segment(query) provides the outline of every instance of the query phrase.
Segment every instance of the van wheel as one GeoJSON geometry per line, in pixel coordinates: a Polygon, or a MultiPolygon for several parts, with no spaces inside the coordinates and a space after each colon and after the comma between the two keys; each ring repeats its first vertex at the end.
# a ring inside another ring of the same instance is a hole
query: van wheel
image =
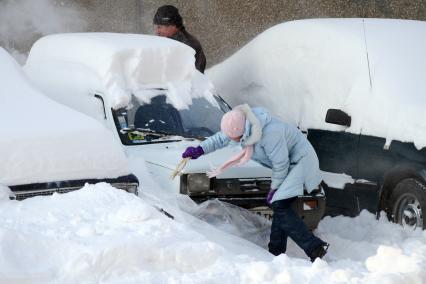
{"type": "Polygon", "coordinates": [[[393,221],[396,223],[400,224],[405,227],[409,227],[413,229],[420,228],[426,229],[426,219],[424,215],[426,212],[426,186],[416,179],[409,178],[403,180],[397,184],[391,196],[392,213],[393,221]]]}

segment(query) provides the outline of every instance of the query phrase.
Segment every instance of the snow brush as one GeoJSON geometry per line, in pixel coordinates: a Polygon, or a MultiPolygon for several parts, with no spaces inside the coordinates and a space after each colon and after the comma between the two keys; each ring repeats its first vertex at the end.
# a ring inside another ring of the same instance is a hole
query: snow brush
{"type": "Polygon", "coordinates": [[[188,162],[191,158],[189,157],[187,158],[183,158],[176,167],[172,174],[170,178],[173,180],[177,175],[181,175],[182,174],[181,172],[185,167],[188,162]]]}
{"type": "Polygon", "coordinates": [[[160,212],[167,216],[169,218],[173,220],[174,220],[174,216],[166,211],[162,208],[155,205],[153,205],[155,209],[156,209],[160,212]]]}

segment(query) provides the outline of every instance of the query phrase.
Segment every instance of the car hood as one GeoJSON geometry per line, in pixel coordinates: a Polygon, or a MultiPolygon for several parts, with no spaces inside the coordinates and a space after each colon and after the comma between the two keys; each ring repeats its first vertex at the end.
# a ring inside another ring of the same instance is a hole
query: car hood
{"type": "MultiPolygon", "coordinates": [[[[172,171],[174,170],[181,160],[181,155],[188,146],[198,146],[200,141],[182,141],[178,142],[149,144],[134,146],[129,146],[125,148],[128,156],[141,157],[148,163],[160,166],[172,171]]],[[[224,148],[200,157],[196,160],[190,160],[182,171],[182,173],[205,173],[219,166],[231,157],[241,151],[241,147],[231,147],[229,146],[224,148]]],[[[270,177],[272,172],[271,169],[265,167],[254,161],[251,161],[239,167],[234,167],[227,170],[216,178],[255,178],[270,177]]]]}

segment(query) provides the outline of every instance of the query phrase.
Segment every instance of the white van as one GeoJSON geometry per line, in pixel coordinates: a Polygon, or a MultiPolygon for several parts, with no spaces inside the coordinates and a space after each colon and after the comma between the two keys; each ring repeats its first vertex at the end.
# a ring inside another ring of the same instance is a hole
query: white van
{"type": "Polygon", "coordinates": [[[223,97],[233,104],[246,103],[260,103],[276,115],[305,131],[319,158],[320,169],[324,172],[325,191],[327,198],[327,215],[340,215],[357,216],[363,209],[378,214],[382,211],[386,212],[390,220],[405,226],[426,228],[426,121],[425,117],[426,101],[425,97],[426,83],[426,22],[400,19],[350,19],[335,18],[290,21],[275,26],[260,34],[244,47],[222,63],[210,69],[208,74],[223,97]]]}
{"type": "MultiPolygon", "coordinates": [[[[206,77],[194,68],[194,51],[189,47],[176,41],[155,36],[123,34],[97,33],[86,34],[61,34],[44,37],[34,44],[25,67],[26,72],[37,86],[52,98],[98,120],[113,132],[115,137],[120,141],[128,157],[141,157],[145,161],[149,171],[161,186],[173,192],[189,195],[193,200],[200,202],[212,198],[217,198],[256,211],[269,213],[266,209],[265,198],[270,188],[271,170],[253,161],[241,167],[234,168],[210,180],[205,173],[226,160],[241,149],[228,147],[190,161],[177,179],[170,179],[171,175],[181,159],[181,153],[189,146],[199,145],[200,141],[220,130],[220,118],[230,108],[220,97],[213,94],[212,86],[206,77]]],[[[300,207],[299,213],[308,216],[310,226],[315,228],[324,213],[325,201],[323,196],[315,197],[309,196],[304,199],[309,206],[303,206],[303,199],[296,205],[300,207]]],[[[144,177],[139,177],[141,184],[144,177]]]]}

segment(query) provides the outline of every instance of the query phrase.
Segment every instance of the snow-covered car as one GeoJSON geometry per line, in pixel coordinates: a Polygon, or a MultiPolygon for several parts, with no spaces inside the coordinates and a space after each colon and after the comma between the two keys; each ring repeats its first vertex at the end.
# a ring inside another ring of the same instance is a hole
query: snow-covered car
{"type": "MultiPolygon", "coordinates": [[[[188,195],[197,202],[215,198],[267,215],[271,213],[266,206],[265,197],[270,188],[271,170],[255,162],[251,161],[242,167],[233,168],[216,178],[210,179],[206,176],[206,172],[221,164],[241,149],[228,147],[189,162],[180,173],[179,178],[171,179],[170,177],[181,159],[181,153],[189,146],[197,145],[206,137],[213,134],[220,129],[220,118],[230,108],[220,97],[213,95],[211,82],[194,68],[194,51],[182,43],[162,37],[144,35],[87,33],[89,34],[59,34],[45,37],[33,44],[25,69],[34,83],[50,97],[60,102],[95,118],[111,130],[124,149],[133,166],[132,170],[137,176],[140,163],[145,163],[150,173],[162,187],[172,193],[188,195]]],[[[324,195],[302,197],[297,204],[298,210],[310,227],[316,227],[323,214],[325,206],[324,195]]]]}
{"type": "Polygon", "coordinates": [[[426,122],[424,113],[426,108],[426,58],[424,54],[426,47],[426,22],[421,21],[378,19],[312,19],[284,23],[271,28],[258,36],[227,60],[209,70],[208,74],[218,91],[231,105],[247,102],[253,105],[264,105],[285,120],[293,123],[305,132],[318,154],[326,183],[327,215],[343,214],[354,216],[364,209],[374,212],[386,211],[389,217],[400,224],[426,228],[426,122]]]}
{"type": "Polygon", "coordinates": [[[85,183],[109,182],[115,187],[137,194],[138,180],[134,175],[130,174],[127,160],[119,144],[115,142],[111,133],[95,120],[50,99],[34,88],[25,75],[21,67],[4,49],[0,48],[0,101],[0,194],[3,198],[8,195],[12,198],[19,200],[38,195],[47,195],[55,192],[62,193],[72,191],[83,187],[85,183]]]}

